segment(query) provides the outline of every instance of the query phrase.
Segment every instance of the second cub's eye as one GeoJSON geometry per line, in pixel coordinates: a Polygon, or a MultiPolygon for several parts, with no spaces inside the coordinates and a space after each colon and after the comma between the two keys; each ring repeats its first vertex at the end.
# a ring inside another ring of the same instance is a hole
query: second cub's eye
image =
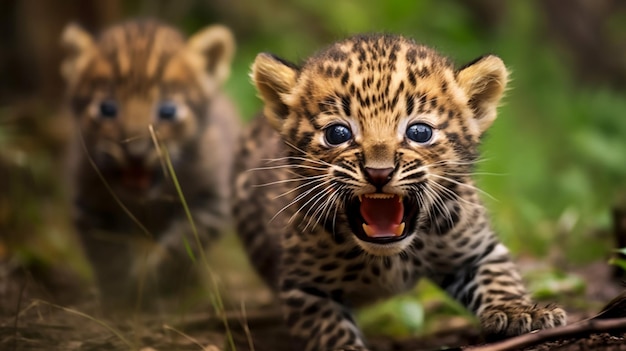
{"type": "Polygon", "coordinates": [[[349,128],[344,125],[340,124],[336,124],[330,126],[325,129],[325,134],[324,134],[326,142],[330,145],[335,146],[343,143],[350,140],[352,138],[352,134],[349,128]]]}
{"type": "Polygon", "coordinates": [[[158,118],[162,120],[166,120],[170,121],[176,119],[177,115],[177,106],[175,103],[171,102],[164,102],[159,105],[157,113],[158,113],[158,118]]]}
{"type": "Polygon", "coordinates": [[[117,114],[118,111],[116,102],[112,100],[105,100],[100,103],[99,108],[99,112],[101,117],[106,118],[114,118],[118,115],[117,114]]]}
{"type": "Polygon", "coordinates": [[[407,128],[406,135],[409,139],[418,143],[428,143],[432,139],[433,133],[432,127],[426,124],[422,123],[418,123],[411,125],[407,128]]]}

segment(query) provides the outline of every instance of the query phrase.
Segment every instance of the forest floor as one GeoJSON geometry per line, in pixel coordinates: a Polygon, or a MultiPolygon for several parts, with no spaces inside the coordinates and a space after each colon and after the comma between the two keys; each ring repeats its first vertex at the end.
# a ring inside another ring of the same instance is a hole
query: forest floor
{"type": "MultiPolygon", "coordinates": [[[[246,301],[246,307],[241,304],[233,308],[226,308],[220,316],[209,302],[187,304],[184,313],[164,314],[129,314],[122,317],[104,317],[93,297],[77,284],[75,277],[62,269],[43,272],[13,267],[6,261],[0,264],[0,350],[24,351],[29,350],[59,350],[74,351],[119,350],[154,351],[177,350],[215,350],[232,349],[233,343],[236,350],[277,351],[298,349],[291,342],[269,292],[257,282],[250,283],[248,278],[237,278],[229,282],[231,294],[224,294],[227,306],[232,306],[234,301],[246,301]],[[231,288],[240,284],[257,286],[251,290],[231,288]],[[226,329],[222,316],[229,322],[226,329]],[[227,329],[232,337],[232,344],[228,337],[227,329]]],[[[416,337],[397,338],[386,336],[368,336],[372,350],[384,351],[464,349],[487,347],[474,323],[451,323],[446,325],[445,321],[437,331],[416,337]]],[[[575,299],[553,301],[565,307],[569,314],[569,324],[591,317],[597,313],[602,305],[619,294],[624,288],[611,277],[611,267],[604,262],[596,262],[574,270],[586,283],[586,292],[575,299]]],[[[623,329],[617,333],[599,333],[568,338],[559,338],[555,341],[537,343],[524,350],[626,350],[626,336],[623,329]]]]}

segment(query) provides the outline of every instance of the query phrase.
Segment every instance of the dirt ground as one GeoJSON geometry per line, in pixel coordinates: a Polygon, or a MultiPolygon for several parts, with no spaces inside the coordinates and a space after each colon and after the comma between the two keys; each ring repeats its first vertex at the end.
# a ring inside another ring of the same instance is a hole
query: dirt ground
{"type": "MultiPolygon", "coordinates": [[[[93,296],[76,285],[74,277],[63,271],[41,272],[35,269],[27,271],[4,262],[0,266],[0,350],[24,351],[29,350],[65,350],[69,351],[126,350],[156,351],[173,350],[217,350],[230,349],[229,331],[236,350],[277,351],[298,349],[291,343],[276,306],[272,307],[267,291],[249,294],[247,299],[252,300],[244,309],[246,316],[242,317],[242,309],[237,308],[227,309],[223,315],[228,324],[228,329],[224,327],[223,319],[214,312],[214,308],[208,302],[186,307],[185,313],[165,314],[131,314],[120,318],[103,317],[94,302],[93,296]]],[[[384,351],[463,349],[484,345],[478,330],[470,324],[446,327],[439,331],[418,338],[394,339],[387,337],[369,337],[369,342],[374,350],[384,351]]],[[[602,261],[575,271],[588,283],[585,295],[574,300],[566,299],[557,302],[568,310],[571,323],[593,316],[601,306],[623,290],[623,286],[611,279],[610,267],[602,261]]],[[[601,333],[581,338],[565,339],[537,345],[526,349],[533,350],[626,350],[626,333],[601,333]]],[[[237,300],[240,296],[230,295],[231,300],[237,300]]]]}

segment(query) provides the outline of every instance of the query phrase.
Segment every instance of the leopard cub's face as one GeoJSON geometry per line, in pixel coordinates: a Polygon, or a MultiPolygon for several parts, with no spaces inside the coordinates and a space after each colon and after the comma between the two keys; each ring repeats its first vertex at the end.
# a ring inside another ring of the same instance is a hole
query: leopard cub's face
{"type": "Polygon", "coordinates": [[[61,39],[68,52],[61,70],[66,81],[71,112],[77,120],[87,153],[110,184],[116,188],[120,187],[126,192],[144,193],[155,187],[163,177],[162,156],[156,146],[157,140],[165,145],[174,164],[181,163],[187,148],[197,142],[203,128],[211,95],[227,77],[235,42],[227,28],[217,26],[209,27],[186,40],[175,29],[154,21],[134,21],[111,27],[95,38],[75,25],[68,25],[61,39]]]}
{"type": "Polygon", "coordinates": [[[501,60],[494,56],[487,56],[457,70],[446,59],[430,49],[398,36],[360,36],[340,42],[311,58],[300,68],[267,54],[260,54],[254,63],[252,77],[265,103],[265,115],[282,136],[290,151],[290,170],[303,180],[293,188],[299,193],[293,204],[304,218],[301,222],[306,228],[312,223],[321,224],[330,232],[349,233],[364,250],[376,255],[396,254],[407,247],[416,233],[433,231],[443,233],[454,229],[463,207],[463,193],[472,189],[468,182],[481,134],[490,126],[496,116],[496,107],[506,85],[507,72],[501,60]]]}

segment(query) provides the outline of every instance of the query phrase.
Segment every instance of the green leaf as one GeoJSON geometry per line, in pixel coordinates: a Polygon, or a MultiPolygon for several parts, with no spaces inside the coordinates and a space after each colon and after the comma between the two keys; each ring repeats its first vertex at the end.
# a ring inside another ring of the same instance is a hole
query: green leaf
{"type": "Polygon", "coordinates": [[[568,274],[560,272],[550,271],[535,273],[528,277],[531,281],[530,288],[535,298],[540,299],[544,299],[558,297],[565,293],[579,293],[585,290],[585,281],[579,276],[572,274],[568,274]]]}
{"type": "Polygon", "coordinates": [[[611,264],[617,266],[623,270],[625,270],[626,272],[626,259],[618,258],[613,258],[609,260],[610,265],[611,264]]]}
{"type": "Polygon", "coordinates": [[[366,334],[375,335],[384,335],[397,337],[414,335],[424,329],[424,310],[422,305],[417,299],[410,297],[402,297],[400,298],[392,299],[362,310],[358,312],[357,317],[359,324],[366,334]]]}

